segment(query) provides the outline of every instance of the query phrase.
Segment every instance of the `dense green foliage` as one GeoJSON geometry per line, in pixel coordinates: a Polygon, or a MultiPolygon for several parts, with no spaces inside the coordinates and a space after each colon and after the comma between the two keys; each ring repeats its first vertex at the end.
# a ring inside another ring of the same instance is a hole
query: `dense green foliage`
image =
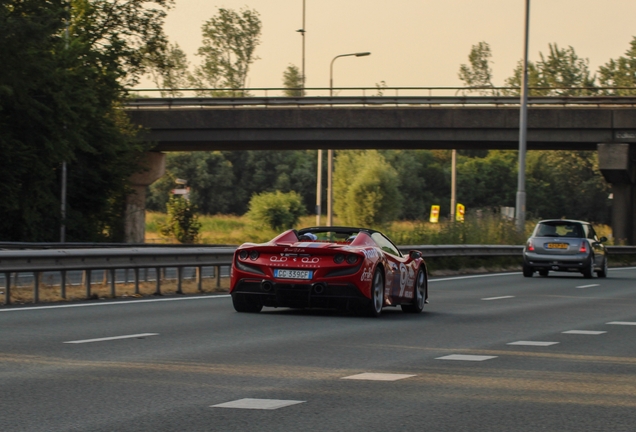
{"type": "Polygon", "coordinates": [[[267,192],[255,195],[250,199],[249,208],[247,215],[256,225],[272,229],[276,231],[280,231],[292,228],[298,223],[299,218],[305,214],[306,210],[302,204],[302,200],[299,194],[295,192],[284,193],[278,191],[274,192],[267,192]]]}
{"type": "Polygon", "coordinates": [[[611,59],[603,66],[599,67],[599,81],[602,86],[613,87],[629,87],[610,92],[619,95],[636,95],[636,38],[635,36],[630,43],[630,48],[626,51],[625,56],[622,56],[615,60],[611,59]]]}
{"type": "Polygon", "coordinates": [[[61,221],[60,203],[61,163],[66,160],[68,167],[67,241],[123,240],[122,218],[128,178],[137,168],[137,161],[147,147],[135,141],[136,130],[119,108],[126,85],[134,84],[144,69],[144,59],[159,56],[166,44],[161,25],[170,0],[128,0],[115,3],[105,0],[5,0],[0,6],[0,54],[4,66],[0,70],[0,192],[3,198],[0,202],[0,238],[4,240],[27,241],[58,241],[61,221]]]}
{"type": "Polygon", "coordinates": [[[191,199],[200,211],[206,214],[243,214],[247,211],[250,198],[255,194],[278,191],[285,192],[296,191],[302,196],[304,208],[314,209],[315,199],[317,160],[315,151],[246,151],[242,152],[216,152],[168,153],[167,158],[167,175],[150,187],[147,203],[147,209],[155,211],[164,211],[170,190],[174,187],[174,180],[178,178],[186,179],[191,188],[191,199]]]}
{"type": "MultiPolygon", "coordinates": [[[[394,219],[428,220],[431,205],[441,205],[441,216],[449,215],[451,164],[449,150],[388,150],[384,151],[337,151],[335,158],[334,187],[334,213],[344,223],[381,225],[394,219]]],[[[301,196],[303,207],[314,213],[317,151],[245,151],[247,152],[178,153],[168,154],[168,174],[151,186],[147,206],[150,210],[163,211],[176,178],[188,179],[193,203],[205,214],[244,214],[253,195],[265,192],[296,192],[301,196]]],[[[610,215],[609,187],[598,170],[596,152],[530,151],[527,157],[527,204],[530,218],[570,217],[608,223],[610,215]]],[[[498,211],[501,206],[514,207],[517,184],[517,152],[491,150],[483,157],[459,154],[457,161],[457,200],[466,206],[470,219],[475,210],[498,211]]],[[[326,192],[326,163],[323,162],[323,187],[326,192]]],[[[324,191],[322,208],[326,210],[326,195],[324,191]]]]}
{"type": "Polygon", "coordinates": [[[180,243],[196,243],[198,238],[201,225],[198,220],[197,211],[196,207],[192,205],[190,201],[182,196],[172,196],[169,200],[166,206],[167,212],[167,217],[165,222],[160,227],[160,231],[162,236],[175,239],[180,243]]]}
{"type": "Polygon", "coordinates": [[[376,149],[366,151],[352,151],[339,153],[333,179],[334,185],[333,203],[334,211],[343,221],[345,225],[354,226],[381,226],[399,217],[402,197],[399,190],[399,179],[396,171],[376,149]]]}

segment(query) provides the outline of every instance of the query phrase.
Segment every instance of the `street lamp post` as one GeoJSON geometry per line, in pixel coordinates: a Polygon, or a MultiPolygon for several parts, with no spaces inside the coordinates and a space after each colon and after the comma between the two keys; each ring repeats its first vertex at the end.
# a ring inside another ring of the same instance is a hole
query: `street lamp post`
{"type": "MultiPolygon", "coordinates": [[[[333,186],[332,182],[333,172],[333,150],[329,148],[328,153],[328,191],[327,206],[328,226],[333,226],[333,211],[332,207],[333,201],[333,186]]],[[[357,57],[368,56],[372,53],[369,52],[359,52],[355,53],[344,54],[338,55],[333,58],[330,64],[330,97],[334,96],[333,95],[333,65],[336,59],[342,57],[353,56],[357,57]]]]}
{"type": "Polygon", "coordinates": [[[368,56],[372,53],[368,52],[357,52],[359,53],[354,53],[344,54],[338,55],[333,58],[330,65],[330,97],[333,96],[333,65],[336,59],[342,57],[353,56],[360,57],[364,56],[368,56]]]}
{"type": "MultiPolygon", "coordinates": [[[[67,164],[66,160],[63,160],[61,170],[61,197],[60,195],[61,208],[60,243],[65,243],[66,239],[66,223],[67,191],[67,164]]],[[[68,16],[66,17],[64,37],[65,41],[65,50],[68,50],[69,46],[69,36],[70,6],[67,6],[67,10],[68,16]]],[[[66,133],[66,123],[63,127],[66,133]]]]}
{"type": "Polygon", "coordinates": [[[528,57],[530,0],[526,0],[525,6],[524,50],[521,89],[519,139],[519,155],[518,178],[518,188],[516,198],[516,227],[518,232],[523,233],[525,226],[526,199],[525,182],[525,167],[527,132],[527,108],[528,78],[528,57]]]}
{"type": "Polygon", "coordinates": [[[305,81],[305,35],[306,31],[305,24],[305,0],[303,0],[302,15],[302,28],[296,31],[301,33],[302,39],[302,54],[301,75],[301,83],[302,95],[304,95],[305,81]]]}

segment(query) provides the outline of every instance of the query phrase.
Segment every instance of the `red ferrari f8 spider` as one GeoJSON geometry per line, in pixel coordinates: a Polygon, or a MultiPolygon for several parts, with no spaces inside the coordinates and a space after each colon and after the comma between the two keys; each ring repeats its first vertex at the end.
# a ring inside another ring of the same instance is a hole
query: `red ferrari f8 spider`
{"type": "Polygon", "coordinates": [[[380,316],[383,307],[400,306],[404,312],[419,313],[428,301],[428,282],[426,265],[419,251],[411,251],[406,257],[383,233],[370,229],[346,227],[314,227],[298,230],[288,230],[265,244],[244,243],[235,251],[232,268],[230,292],[235,310],[239,312],[260,312],[263,307],[328,308],[363,311],[375,317],[380,316]]]}

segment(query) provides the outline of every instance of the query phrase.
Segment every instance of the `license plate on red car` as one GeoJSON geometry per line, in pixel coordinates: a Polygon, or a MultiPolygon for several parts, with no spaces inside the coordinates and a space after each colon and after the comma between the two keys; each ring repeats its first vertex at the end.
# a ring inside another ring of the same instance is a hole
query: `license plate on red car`
{"type": "Polygon", "coordinates": [[[274,272],[274,277],[281,279],[296,279],[311,280],[313,273],[313,271],[303,270],[276,269],[275,269],[274,272]]]}

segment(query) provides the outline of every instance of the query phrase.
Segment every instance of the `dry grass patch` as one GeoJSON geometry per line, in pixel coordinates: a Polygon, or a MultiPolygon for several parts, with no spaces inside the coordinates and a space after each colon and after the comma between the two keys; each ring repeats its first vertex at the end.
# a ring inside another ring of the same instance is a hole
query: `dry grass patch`
{"type": "MultiPolygon", "coordinates": [[[[155,296],[156,288],[155,281],[139,283],[139,294],[135,293],[134,283],[117,283],[115,289],[116,297],[111,296],[111,284],[95,283],[91,284],[91,294],[90,299],[131,298],[137,298],[155,296]]],[[[59,286],[40,284],[39,291],[39,303],[47,303],[83,300],[87,299],[85,285],[66,285],[66,299],[61,298],[59,286]]],[[[187,295],[204,294],[228,292],[230,283],[230,278],[221,278],[219,288],[215,278],[204,278],[202,284],[202,291],[198,291],[196,280],[187,279],[182,282],[182,294],[187,295]]],[[[16,304],[29,304],[34,302],[34,286],[12,286],[11,291],[11,303],[16,304]]],[[[176,280],[166,280],[161,282],[161,296],[176,296],[177,286],[176,280]]]]}

